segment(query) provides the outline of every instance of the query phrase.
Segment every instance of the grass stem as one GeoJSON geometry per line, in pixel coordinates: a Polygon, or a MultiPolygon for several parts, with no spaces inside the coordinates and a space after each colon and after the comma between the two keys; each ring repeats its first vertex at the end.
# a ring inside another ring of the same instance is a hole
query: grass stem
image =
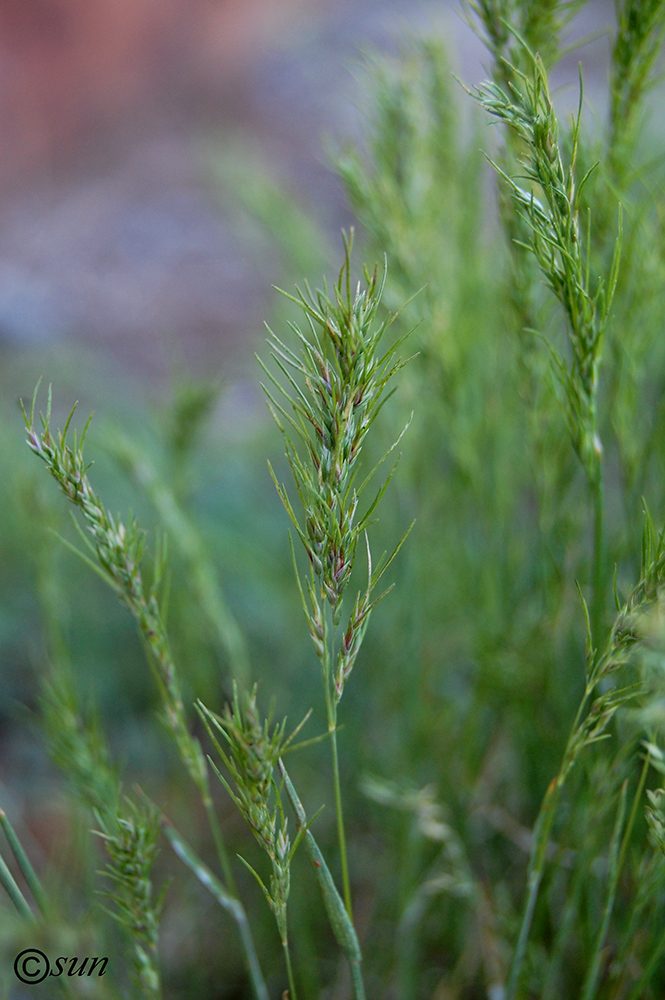
{"type": "Polygon", "coordinates": [[[627,837],[622,843],[622,834],[625,816],[627,782],[623,783],[619,799],[619,806],[609,850],[609,874],[602,920],[594,944],[593,953],[584,984],[582,994],[582,1000],[594,1000],[597,994],[603,961],[605,957],[605,945],[615,901],[618,882],[620,876],[623,857],[625,853],[623,848],[627,843],[627,837]]]}
{"type": "Polygon", "coordinates": [[[31,921],[35,919],[32,911],[25,899],[7,866],[3,858],[0,855],[0,883],[7,893],[20,915],[26,920],[31,921]]]}
{"type": "Polygon", "coordinates": [[[242,943],[246,965],[252,985],[255,1000],[270,1000],[256,952],[246,913],[240,901],[231,893],[199,858],[174,827],[163,818],[162,828],[176,854],[210,892],[224,910],[230,913],[237,925],[242,943]]]}
{"type": "Polygon", "coordinates": [[[352,983],[354,1000],[365,1000],[365,993],[362,975],[362,955],[355,928],[348,914],[326,862],[310,829],[304,809],[281,759],[278,765],[288,797],[295,812],[299,828],[305,828],[304,845],[313,867],[333,933],[349,963],[352,983]]]}
{"type": "Polygon", "coordinates": [[[46,899],[43,889],[31,864],[4,810],[0,808],[0,824],[18,865],[35,900],[42,915],[46,912],[46,899]]]}
{"type": "Polygon", "coordinates": [[[297,995],[295,985],[288,939],[283,942],[283,948],[289,985],[289,1000],[297,1000],[297,995]]]}
{"type": "MultiPolygon", "coordinates": [[[[339,770],[338,757],[336,724],[335,723],[330,731],[332,750],[333,772],[335,800],[337,827],[340,855],[344,901],[348,915],[352,920],[352,904],[347,855],[339,770]]],[[[332,720],[336,723],[336,719],[332,720]]]]}
{"type": "Polygon", "coordinates": [[[539,814],[534,827],[530,859],[527,877],[527,898],[517,943],[510,971],[505,1000],[516,1000],[518,993],[527,945],[545,866],[548,845],[561,791],[568,773],[584,744],[578,737],[591,690],[587,685],[572,726],[558,774],[551,780],[541,804],[539,814]]]}
{"type": "Polygon", "coordinates": [[[350,962],[350,968],[354,1000],[365,1000],[366,997],[362,975],[361,967],[359,962],[350,962]]]}
{"type": "Polygon", "coordinates": [[[603,569],[604,504],[602,469],[602,459],[599,455],[596,473],[590,481],[590,487],[593,512],[593,544],[592,567],[591,631],[594,648],[599,648],[601,633],[604,600],[603,569]]]}
{"type": "Polygon", "coordinates": [[[542,803],[539,815],[534,829],[532,850],[527,879],[528,894],[516,947],[510,972],[506,993],[506,1000],[513,1000],[517,997],[528,940],[545,865],[548,843],[563,781],[560,773],[550,783],[542,803]]]}
{"type": "Polygon", "coordinates": [[[218,856],[225,880],[227,886],[234,896],[237,896],[237,890],[230,861],[217,816],[209,792],[204,798],[204,804],[209,823],[213,836],[218,856]]]}

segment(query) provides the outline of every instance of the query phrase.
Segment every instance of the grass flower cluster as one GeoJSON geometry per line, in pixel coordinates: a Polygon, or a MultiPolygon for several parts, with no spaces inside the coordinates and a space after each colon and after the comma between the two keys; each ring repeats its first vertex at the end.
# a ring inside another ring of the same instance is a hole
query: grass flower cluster
{"type": "Polygon", "coordinates": [[[391,477],[384,484],[360,517],[357,510],[372,473],[356,486],[358,463],[367,434],[387,395],[384,390],[405,362],[394,360],[399,342],[380,352],[382,338],[393,317],[377,319],[386,273],[365,273],[366,287],[351,288],[351,241],[347,240],[344,264],[331,301],[325,290],[315,298],[309,293],[294,300],[301,308],[309,325],[308,335],[294,325],[302,352],[298,356],[271,333],[274,361],[288,381],[286,387],[267,372],[291,410],[291,414],[268,392],[276,422],[284,434],[287,456],[304,514],[304,525],[300,523],[283,485],[275,484],[310,561],[311,575],[307,588],[310,606],[305,608],[315,649],[322,662],[326,692],[331,704],[339,702],[359,650],[372,607],[372,594],[398,547],[388,561],[384,558],[373,568],[368,548],[368,580],[366,590],[357,594],[336,658],[329,657],[329,617],[334,628],[341,623],[343,594],[351,576],[359,543],[391,477]],[[288,432],[294,431],[299,449],[288,432]],[[330,609],[330,617],[324,612],[326,603],[330,609]]]}
{"type": "MultiPolygon", "coordinates": [[[[377,320],[382,288],[377,271],[351,294],[350,238],[333,302],[325,291],[297,299],[309,323],[311,340],[294,326],[303,350],[301,360],[273,335],[274,359],[297,395],[297,400],[274,379],[294,411],[292,417],[271,397],[272,411],[283,431],[278,412],[298,433],[306,454],[299,452],[285,432],[286,453],[304,509],[305,523],[301,528],[284,487],[276,486],[309,556],[311,576],[307,583],[309,607],[298,576],[298,586],[322,669],[329,736],[333,749],[333,775],[344,902],[309,826],[304,809],[281,760],[299,729],[286,739],[284,723],[273,727],[257,713],[257,689],[240,694],[234,685],[234,703],[218,715],[199,702],[199,713],[230,780],[210,762],[271,864],[268,887],[250,863],[242,859],[259,884],[276,921],[284,956],[291,1000],[297,1000],[287,921],[292,857],[304,837],[332,931],[348,960],[355,1000],[365,1000],[361,952],[353,922],[337,748],[337,706],[357,656],[372,608],[382,599],[372,594],[406,537],[373,568],[366,528],[392,477],[392,471],[362,514],[356,517],[360,499],[376,468],[355,488],[358,461],[369,429],[387,396],[383,390],[404,363],[394,358],[398,343],[379,353],[379,343],[391,319],[377,320]],[[347,624],[340,629],[344,589],[349,583],[361,534],[366,538],[367,584],[356,596],[347,624]],[[292,845],[282,799],[284,786],[296,816],[298,832],[292,845]],[[288,372],[287,364],[303,377],[304,390],[288,372]],[[274,779],[279,765],[281,781],[274,779]]],[[[159,830],[162,825],[176,853],[237,923],[255,996],[266,1000],[268,993],[212,801],[207,767],[199,741],[190,732],[176,668],[166,632],[159,595],[165,563],[160,551],[150,587],[144,584],[141,565],[146,537],[133,518],[129,526],[111,515],[91,485],[82,449],[89,421],[79,440],[75,432],[70,446],[67,438],[74,410],[60,432],[51,430],[51,391],[37,431],[35,417],[38,384],[29,413],[23,410],[29,447],[41,459],[67,499],[79,510],[92,541],[78,528],[89,553],[70,547],[107,581],[134,618],[156,678],[166,727],[205,807],[217,845],[224,883],[210,871],[156,807],[124,801],[102,732],[81,722],[72,683],[65,667],[45,690],[43,710],[53,758],[68,774],[79,799],[96,815],[109,858],[106,873],[112,884],[113,916],[128,930],[134,943],[134,963],[142,995],[152,1000],[162,995],[157,962],[159,905],[153,906],[150,873],[155,857],[159,830]]],[[[157,490],[149,476],[150,492],[158,494],[158,509],[164,506],[164,490],[157,490]]],[[[174,498],[166,506],[173,521],[174,498]]]]}
{"type": "Polygon", "coordinates": [[[236,689],[232,708],[227,705],[224,715],[220,717],[201,706],[201,711],[213,743],[233,781],[233,788],[213,763],[214,768],[220,780],[229,793],[262,849],[269,857],[271,868],[270,887],[266,887],[258,873],[245,861],[261,888],[276,921],[285,957],[292,1000],[296,998],[288,939],[287,904],[290,888],[290,863],[298,842],[292,846],[287,830],[288,824],[281,803],[281,790],[275,786],[274,771],[291,738],[285,740],[285,722],[271,730],[269,721],[260,719],[256,706],[256,685],[250,695],[246,694],[242,703],[236,689]],[[219,743],[218,735],[222,738],[227,750],[219,743]]]}
{"type": "Polygon", "coordinates": [[[589,172],[576,184],[575,171],[583,92],[580,87],[580,109],[572,127],[570,165],[564,169],[558,137],[558,126],[548,89],[546,73],[540,58],[533,56],[532,72],[528,75],[511,68],[511,75],[521,86],[513,86],[509,94],[492,81],[479,88],[478,99],[489,113],[512,129],[523,143],[525,179],[534,183],[535,189],[525,190],[513,179],[501,172],[509,186],[517,208],[532,235],[529,246],[545,279],[565,309],[568,320],[572,357],[570,370],[557,358],[564,382],[569,426],[573,445],[592,485],[599,480],[602,448],[597,429],[597,394],[604,333],[609,319],[619,266],[619,240],[607,280],[598,279],[595,289],[590,287],[590,262],[584,253],[579,221],[581,199],[589,172]],[[535,190],[543,193],[544,203],[539,200],[535,190]]]}
{"type": "Polygon", "coordinates": [[[287,382],[286,386],[265,369],[292,413],[266,389],[274,417],[284,436],[286,453],[305,518],[301,523],[284,488],[272,474],[280,497],[310,560],[310,578],[306,581],[307,599],[299,578],[298,584],[313,644],[321,665],[328,725],[331,740],[340,855],[346,907],[350,916],[352,907],[344,829],[337,746],[337,707],[358,655],[372,609],[387,591],[373,599],[373,592],[404,541],[406,534],[387,558],[385,552],[374,567],[367,539],[367,585],[358,592],[340,636],[335,631],[342,621],[342,597],[353,570],[360,538],[365,532],[391,478],[391,472],[361,515],[357,509],[376,468],[356,486],[358,462],[369,430],[385,400],[388,383],[406,362],[395,359],[400,340],[380,351],[383,336],[393,317],[377,318],[387,271],[365,274],[366,286],[351,287],[351,238],[345,238],[345,261],[331,297],[325,289],[314,296],[308,291],[294,300],[303,312],[308,325],[307,335],[295,324],[291,325],[302,348],[298,356],[271,332],[272,357],[287,382]]]}
{"type": "Polygon", "coordinates": [[[113,886],[105,892],[112,902],[112,914],[118,922],[129,930],[134,943],[134,963],[142,995],[159,999],[162,995],[159,971],[158,942],[159,910],[153,903],[150,873],[155,859],[160,826],[158,809],[149,806],[143,807],[129,802],[123,813],[114,817],[113,825],[97,833],[104,841],[109,860],[105,873],[113,886]]]}
{"type": "Polygon", "coordinates": [[[180,755],[198,788],[204,790],[207,784],[207,773],[200,745],[189,735],[179,684],[159,610],[158,592],[162,568],[160,559],[156,563],[153,583],[149,589],[144,586],[141,564],[144,548],[144,536],[134,519],[127,527],[108,512],[90,485],[82,451],[87,425],[78,442],[75,435],[71,448],[67,442],[67,433],[74,411],[70,413],[63,431],[54,436],[50,428],[51,408],[51,393],[50,388],[46,415],[41,418],[41,434],[35,427],[35,393],[29,415],[24,410],[29,446],[44,463],[67,499],[81,511],[87,529],[93,540],[89,545],[109,583],[132,614],[146,644],[163,700],[165,721],[177,744],[180,755]]]}

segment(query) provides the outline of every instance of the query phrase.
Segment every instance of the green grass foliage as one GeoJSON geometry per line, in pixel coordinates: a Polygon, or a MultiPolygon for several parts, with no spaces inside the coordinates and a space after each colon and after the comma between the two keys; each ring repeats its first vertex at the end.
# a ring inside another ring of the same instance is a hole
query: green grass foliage
{"type": "MultiPolygon", "coordinates": [[[[489,80],[467,92],[453,77],[444,44],[432,37],[405,40],[393,55],[370,57],[363,72],[364,140],[335,150],[333,163],[357,219],[355,252],[347,235],[342,273],[313,291],[299,272],[315,254],[316,223],[298,209],[283,239],[278,187],[252,166],[243,206],[283,250],[285,295],[275,305],[268,348],[259,347],[270,419],[237,417],[225,383],[178,382],[169,401],[123,414],[95,384],[72,386],[65,359],[38,359],[55,389],[39,388],[24,412],[29,454],[13,409],[3,419],[0,642],[5,664],[0,706],[9,748],[2,818],[1,996],[18,997],[12,957],[28,946],[61,955],[109,955],[105,977],[61,977],[30,988],[35,996],[295,1000],[656,1000],[665,994],[665,631],[662,613],[665,578],[665,175],[652,96],[665,26],[664,0],[617,0],[605,117],[590,114],[579,76],[579,104],[571,117],[559,112],[549,79],[581,1],[470,0],[464,9],[487,47],[489,80]],[[82,431],[57,406],[74,389],[107,414],[82,431]]],[[[14,360],[1,375],[6,400],[31,376],[31,364],[14,360]]]]}

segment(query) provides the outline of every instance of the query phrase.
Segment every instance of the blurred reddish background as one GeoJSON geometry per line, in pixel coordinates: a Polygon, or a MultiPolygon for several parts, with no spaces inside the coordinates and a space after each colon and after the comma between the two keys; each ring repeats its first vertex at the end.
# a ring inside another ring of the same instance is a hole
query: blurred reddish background
{"type": "Polygon", "coordinates": [[[94,0],[6,0],[0,7],[0,178],[3,183],[22,183],[36,174],[70,165],[80,152],[109,151],[139,127],[154,128],[175,122],[221,101],[233,101],[234,82],[295,18],[306,16],[317,6],[317,0],[94,0]]]}
{"type": "Polygon", "coordinates": [[[254,293],[259,265],[224,219],[218,193],[206,182],[199,141],[202,133],[238,127],[248,116],[248,79],[278,35],[317,6],[310,0],[308,9],[298,0],[7,0],[0,7],[0,279],[0,347],[53,344],[63,339],[100,347],[119,364],[154,373],[166,366],[173,346],[195,366],[221,359],[250,326],[260,325],[260,297],[254,293]]]}
{"type": "MultiPolygon", "coordinates": [[[[482,77],[483,48],[461,17],[457,0],[198,0],[2,0],[0,14],[0,353],[67,343],[101,351],[110,364],[148,376],[165,375],[175,358],[196,370],[220,367],[254,347],[269,306],[272,282],[280,280],[279,252],[252,234],[238,212],[237,198],[215,180],[210,148],[249,139],[248,148],[259,148],[270,171],[317,219],[330,237],[351,220],[336,181],[327,167],[320,140],[322,131],[340,137],[357,133],[362,96],[349,73],[365,48],[390,48],[406,31],[432,27],[449,39],[455,68],[470,82],[482,77]]],[[[586,9],[581,34],[609,21],[608,2],[593,0],[586,9]]],[[[606,38],[586,55],[606,52],[606,38]]]]}
{"type": "MultiPolygon", "coordinates": [[[[226,133],[266,134],[275,128],[283,147],[302,150],[302,143],[290,131],[288,102],[275,109],[270,80],[260,75],[271,55],[325,12],[324,0],[50,0],[5,0],[0,10],[0,350],[69,342],[98,348],[117,365],[152,375],[164,372],[175,356],[195,367],[223,364],[233,346],[245,347],[250,331],[260,329],[271,278],[265,252],[249,246],[232,206],[212,181],[204,150],[205,140],[220,141],[226,133]]],[[[319,156],[311,121],[304,133],[312,160],[319,156]]]]}

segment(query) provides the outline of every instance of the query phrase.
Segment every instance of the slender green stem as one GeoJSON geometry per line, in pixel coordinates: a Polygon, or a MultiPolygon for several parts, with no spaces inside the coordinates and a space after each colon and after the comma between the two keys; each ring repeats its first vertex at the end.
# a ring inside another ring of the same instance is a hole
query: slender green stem
{"type": "Polygon", "coordinates": [[[352,983],[354,994],[354,1000],[365,1000],[365,993],[360,962],[351,962],[350,967],[352,983]]]}
{"type": "Polygon", "coordinates": [[[345,906],[348,914],[352,919],[352,904],[347,855],[340,781],[339,772],[337,742],[336,717],[335,711],[334,725],[330,732],[332,749],[333,771],[336,814],[341,866],[343,891],[345,906]]]}
{"type": "Polygon", "coordinates": [[[245,959],[252,984],[253,991],[257,1000],[268,1000],[268,992],[263,977],[246,913],[241,904],[236,900],[237,906],[233,912],[243,945],[245,959]]]}
{"type": "Polygon", "coordinates": [[[215,843],[216,849],[227,887],[235,897],[237,894],[237,889],[224,839],[209,791],[203,794],[204,805],[215,843]]]}
{"type": "Polygon", "coordinates": [[[593,643],[595,648],[599,648],[601,633],[604,597],[603,576],[603,551],[604,515],[602,461],[599,456],[596,473],[590,481],[590,486],[593,511],[593,541],[592,574],[591,629],[593,643]]]}
{"type": "Polygon", "coordinates": [[[0,824],[16,860],[38,906],[43,915],[46,909],[46,899],[43,889],[31,864],[4,810],[0,808],[0,824]]]}
{"type": "Polygon", "coordinates": [[[628,837],[622,842],[622,833],[625,816],[627,782],[623,783],[620,795],[619,807],[609,851],[609,872],[603,916],[594,944],[593,953],[583,987],[582,994],[582,1000],[593,1000],[597,995],[598,986],[604,954],[605,943],[614,906],[618,881],[621,871],[621,864],[625,853],[623,849],[627,845],[628,837]]]}
{"type": "Polygon", "coordinates": [[[245,911],[240,901],[231,893],[199,858],[174,827],[165,818],[162,822],[162,828],[177,855],[211,893],[220,905],[231,914],[238,927],[243,946],[245,960],[256,1000],[269,1000],[268,992],[265,984],[245,911]]]}
{"type": "Polygon", "coordinates": [[[352,920],[352,904],[343,813],[337,742],[337,703],[331,681],[332,669],[335,659],[335,650],[334,629],[329,608],[326,605],[323,617],[323,648],[322,669],[325,692],[328,726],[331,742],[336,819],[340,857],[344,901],[347,914],[352,920]]]}
{"type": "Polygon", "coordinates": [[[286,965],[289,985],[289,1000],[297,1000],[297,996],[294,979],[288,939],[282,942],[286,965]]]}
{"type": "MultiPolygon", "coordinates": [[[[547,789],[534,830],[532,850],[527,882],[528,895],[507,988],[506,1000],[515,1000],[518,992],[528,939],[544,870],[547,848],[561,789],[565,779],[565,772],[570,765],[569,754],[572,739],[578,728],[590,691],[587,687],[575,718],[561,768],[547,789]]],[[[602,460],[599,454],[595,471],[589,480],[593,509],[594,532],[593,539],[592,572],[591,633],[594,648],[599,649],[603,604],[603,499],[602,460]]]]}
{"type": "Polygon", "coordinates": [[[335,937],[349,962],[354,995],[354,1000],[365,1000],[365,994],[361,971],[362,955],[356,932],[324,858],[309,828],[305,812],[281,759],[278,766],[284,781],[286,791],[296,815],[299,828],[305,828],[304,845],[313,867],[314,873],[322,894],[324,905],[335,937]]]}
{"type": "Polygon", "coordinates": [[[528,894],[517,944],[510,973],[506,994],[506,1000],[515,1000],[518,992],[523,964],[534,912],[543,875],[548,844],[562,783],[561,776],[557,775],[550,783],[546,792],[534,830],[531,857],[527,880],[528,894]]]}
{"type": "Polygon", "coordinates": [[[539,814],[534,827],[527,881],[528,894],[519,935],[510,971],[505,1000],[516,1000],[518,992],[527,945],[545,865],[549,840],[561,790],[564,784],[566,776],[575,759],[573,745],[575,737],[592,689],[587,686],[579,706],[569,737],[558,774],[551,780],[541,804],[539,814]]]}
{"type": "Polygon", "coordinates": [[[556,1000],[560,995],[560,983],[561,969],[566,957],[566,948],[571,936],[576,930],[576,921],[578,917],[584,879],[588,874],[588,869],[591,859],[587,850],[580,857],[580,863],[576,868],[567,895],[565,908],[559,923],[551,950],[552,957],[549,963],[547,974],[540,1000],[556,1000]]]}
{"type": "Polygon", "coordinates": [[[20,915],[25,919],[29,921],[34,921],[35,917],[30,908],[2,857],[0,855],[0,883],[7,893],[20,915]]]}
{"type": "Polygon", "coordinates": [[[207,616],[215,632],[219,645],[226,655],[233,676],[242,684],[248,684],[250,668],[244,635],[228,605],[212,564],[205,542],[194,522],[179,503],[175,492],[161,480],[149,459],[134,442],[120,437],[117,431],[110,443],[111,449],[119,459],[127,465],[135,479],[142,486],[179,552],[187,562],[193,585],[200,599],[200,606],[207,616]]]}

